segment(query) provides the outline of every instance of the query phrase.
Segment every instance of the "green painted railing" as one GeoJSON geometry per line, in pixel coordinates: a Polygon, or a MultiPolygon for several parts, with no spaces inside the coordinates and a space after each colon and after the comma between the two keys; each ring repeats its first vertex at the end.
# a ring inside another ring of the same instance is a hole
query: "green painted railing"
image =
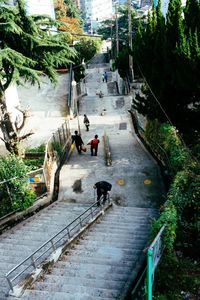
{"type": "Polygon", "coordinates": [[[147,298],[148,300],[152,300],[152,290],[154,278],[154,274],[157,266],[160,260],[163,253],[164,247],[162,240],[163,233],[165,228],[165,226],[163,226],[148,249],[147,256],[147,298]]]}

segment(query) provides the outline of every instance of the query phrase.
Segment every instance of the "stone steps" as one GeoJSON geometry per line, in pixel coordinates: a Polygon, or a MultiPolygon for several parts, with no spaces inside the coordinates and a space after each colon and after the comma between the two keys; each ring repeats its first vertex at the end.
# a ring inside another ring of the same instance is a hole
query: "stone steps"
{"type": "MultiPolygon", "coordinates": [[[[30,255],[34,251],[60,230],[66,226],[70,223],[77,217],[85,211],[89,206],[87,205],[74,205],[66,204],[66,205],[61,202],[57,202],[56,204],[54,203],[33,216],[20,223],[11,229],[7,231],[0,236],[0,276],[4,276],[7,272],[13,268],[24,259],[30,255]]],[[[7,289],[0,281],[0,289],[4,295],[9,291],[9,287],[7,284],[7,289]]]]}
{"type": "Polygon", "coordinates": [[[27,290],[22,299],[30,299],[34,292],[39,294],[34,294],[34,299],[40,299],[40,291],[48,296],[44,299],[68,299],[83,299],[87,300],[94,299],[104,300],[113,299],[118,299],[123,291],[125,285],[131,274],[136,276],[138,271],[138,259],[144,254],[143,250],[147,243],[149,230],[149,220],[156,211],[152,210],[150,215],[146,217],[146,209],[142,215],[142,209],[138,210],[139,212],[132,216],[132,212],[138,212],[136,208],[130,209],[114,206],[108,211],[75,242],[55,264],[51,270],[39,280],[33,284],[33,290],[27,290]],[[120,214],[127,217],[123,218],[118,222],[120,214]],[[139,213],[141,217],[137,218],[139,213]],[[142,224],[139,223],[142,219],[142,224]]]}
{"type": "MultiPolygon", "coordinates": [[[[104,296],[105,297],[113,299],[118,299],[119,295],[120,294],[118,288],[116,291],[115,289],[99,288],[93,287],[92,280],[91,281],[89,286],[83,286],[81,282],[74,282],[74,284],[70,284],[64,283],[65,284],[59,283],[55,286],[55,284],[45,282],[37,284],[37,289],[42,290],[46,290],[52,295],[54,294],[55,290],[61,292],[71,295],[79,293],[82,294],[86,294],[90,296],[101,296],[104,300],[104,296]]],[[[68,296],[69,295],[66,295],[66,300],[68,296]]]]}

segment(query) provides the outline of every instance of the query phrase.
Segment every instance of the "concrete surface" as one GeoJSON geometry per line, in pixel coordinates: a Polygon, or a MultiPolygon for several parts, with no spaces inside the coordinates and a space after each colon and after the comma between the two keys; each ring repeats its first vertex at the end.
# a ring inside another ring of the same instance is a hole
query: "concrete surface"
{"type": "MultiPolygon", "coordinates": [[[[108,91],[107,86],[112,79],[112,72],[109,72],[109,68],[102,67],[97,63],[93,69],[91,63],[86,84],[87,92],[87,96],[83,97],[80,103],[79,121],[81,126],[81,132],[83,140],[85,144],[97,133],[100,139],[98,157],[91,157],[89,145],[86,152],[79,156],[75,149],[70,161],[62,168],[60,176],[60,187],[59,200],[63,199],[79,203],[91,203],[95,200],[92,187],[94,183],[101,180],[105,180],[111,182],[113,186],[111,194],[116,203],[124,206],[151,207],[158,207],[163,198],[164,190],[162,181],[157,164],[151,156],[145,149],[135,134],[128,111],[131,105],[131,96],[112,96],[108,91]],[[110,142],[111,154],[113,163],[111,167],[105,166],[103,144],[102,137],[105,131],[108,136],[110,142]],[[83,122],[83,114],[86,113],[90,121],[90,131],[86,133],[83,122]],[[105,69],[108,71],[108,84],[102,82],[101,77],[105,69]],[[78,180],[81,185],[81,191],[77,193],[73,191],[73,186],[78,180]],[[98,89],[102,90],[105,95],[101,100],[96,93],[98,89]],[[106,108],[105,115],[101,116],[102,110],[106,108]],[[123,180],[125,185],[120,185],[123,180]]],[[[72,131],[77,129],[78,123],[75,119],[71,124],[72,131]]]]}
{"type": "MultiPolygon", "coordinates": [[[[52,84],[49,79],[45,77],[41,77],[41,85],[39,89],[37,85],[32,85],[28,82],[23,85],[25,86],[18,86],[17,88],[18,94],[22,109],[27,110],[28,114],[24,128],[21,131],[21,135],[31,132],[35,133],[29,137],[22,142],[23,147],[36,147],[42,144],[42,143],[46,143],[54,131],[63,124],[67,116],[67,107],[66,103],[67,99],[68,82],[69,78],[68,74],[58,74],[58,84],[56,85],[52,84]]],[[[0,156],[8,153],[5,148],[4,144],[0,139],[0,156]]]]}

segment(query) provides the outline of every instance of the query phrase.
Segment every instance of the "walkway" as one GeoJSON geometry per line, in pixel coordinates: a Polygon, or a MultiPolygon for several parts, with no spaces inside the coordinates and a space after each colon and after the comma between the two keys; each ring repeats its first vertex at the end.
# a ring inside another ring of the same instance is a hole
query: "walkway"
{"type": "MultiPolygon", "coordinates": [[[[99,135],[100,141],[98,157],[90,157],[89,145],[86,153],[78,155],[75,149],[69,162],[63,166],[60,176],[60,183],[59,202],[62,206],[62,215],[68,212],[71,203],[73,208],[87,205],[94,202],[93,184],[100,180],[107,180],[113,184],[111,195],[115,205],[105,216],[98,224],[94,224],[89,232],[84,234],[84,240],[80,239],[80,242],[74,250],[70,248],[70,256],[64,256],[63,261],[70,260],[68,268],[76,271],[76,264],[79,260],[78,269],[79,273],[74,282],[72,277],[66,287],[67,277],[61,282],[58,276],[44,279],[34,285],[33,290],[29,290],[24,294],[23,299],[38,299],[67,300],[72,299],[76,300],[83,299],[119,299],[123,286],[128,280],[127,274],[138,270],[135,263],[139,260],[147,243],[150,224],[150,218],[154,216],[157,208],[162,200],[163,186],[158,166],[140,142],[134,132],[130,116],[128,112],[131,102],[131,96],[113,96],[109,84],[112,79],[112,74],[107,67],[96,64],[94,68],[90,67],[87,78],[87,91],[88,95],[83,98],[80,104],[80,113],[79,120],[81,125],[82,137],[85,143],[95,134],[99,135]],[[123,277],[117,291],[116,279],[112,278],[111,286],[113,291],[109,292],[105,290],[107,281],[100,281],[98,276],[102,277],[101,268],[94,272],[96,265],[87,260],[91,256],[95,258],[98,251],[103,256],[97,261],[97,265],[104,265],[110,261],[110,268],[105,269],[105,279],[113,269],[112,262],[120,268],[124,263],[131,268],[123,277]],[[105,166],[102,136],[106,131],[110,142],[113,164],[109,167],[105,166]],[[83,123],[83,116],[86,112],[91,122],[90,131],[86,133],[83,123]],[[102,72],[107,69],[108,73],[108,84],[101,82],[102,72]],[[102,100],[96,95],[98,88],[102,90],[105,96],[102,100]],[[91,244],[95,236],[102,236],[98,243],[91,244]],[[84,275],[85,263],[88,280],[81,280],[84,275]],[[95,290],[90,290],[96,275],[95,290]],[[84,244],[88,244],[88,248],[84,250],[84,244]],[[101,115],[104,109],[105,114],[101,115]],[[122,236],[118,232],[123,232],[122,236]]],[[[31,220],[24,222],[0,237],[0,246],[4,244],[10,234],[10,242],[18,240],[22,231],[24,236],[28,235],[30,231],[25,232],[28,222],[30,229],[31,220]]],[[[78,128],[77,119],[71,121],[71,132],[78,128]]],[[[43,215],[34,216],[40,224],[43,215]]],[[[0,266],[4,261],[4,257],[0,253],[0,266]]],[[[54,210],[54,207],[49,207],[49,210],[54,210]]],[[[55,217],[51,222],[57,222],[55,217]]],[[[21,259],[25,258],[21,253],[21,259]]],[[[58,221],[61,216],[57,215],[58,221]]],[[[48,235],[53,234],[48,231],[48,235]]]]}

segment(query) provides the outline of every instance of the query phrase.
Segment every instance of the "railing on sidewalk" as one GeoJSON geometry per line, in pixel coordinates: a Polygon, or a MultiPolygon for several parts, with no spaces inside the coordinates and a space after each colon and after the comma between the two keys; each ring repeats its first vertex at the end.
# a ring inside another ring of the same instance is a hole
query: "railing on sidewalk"
{"type": "MultiPolygon", "coordinates": [[[[8,282],[9,286],[12,291],[14,290],[14,286],[21,281],[22,281],[42,263],[54,252],[60,247],[66,243],[73,239],[73,237],[83,229],[83,227],[93,221],[94,217],[98,215],[98,214],[102,209],[102,204],[98,207],[97,202],[92,205],[69,224],[62,229],[56,234],[38,248],[26,258],[16,266],[7,272],[5,276],[8,282]]],[[[110,203],[110,197],[107,198],[107,203],[110,203]]]]}
{"type": "Polygon", "coordinates": [[[48,141],[46,145],[44,162],[43,165],[43,171],[48,193],[51,189],[52,181],[52,176],[55,172],[62,158],[64,152],[65,154],[66,159],[68,155],[70,150],[71,142],[71,135],[69,127],[69,122],[65,121],[53,134],[51,138],[48,141]]]}
{"type": "Polygon", "coordinates": [[[147,260],[143,269],[142,273],[139,277],[138,275],[138,280],[136,280],[134,287],[129,298],[132,300],[152,300],[152,289],[154,278],[154,274],[158,264],[162,256],[164,249],[164,245],[162,239],[165,228],[164,224],[162,227],[151,244],[148,248],[147,255],[147,260]]]}
{"type": "Polygon", "coordinates": [[[111,152],[110,151],[109,139],[105,131],[104,133],[103,140],[104,144],[105,160],[107,166],[111,166],[112,164],[111,152]]]}
{"type": "Polygon", "coordinates": [[[148,249],[147,258],[147,298],[148,300],[152,300],[152,290],[154,278],[154,274],[158,264],[162,256],[164,249],[164,244],[162,240],[163,235],[165,227],[165,224],[160,230],[157,235],[148,249]]]}

